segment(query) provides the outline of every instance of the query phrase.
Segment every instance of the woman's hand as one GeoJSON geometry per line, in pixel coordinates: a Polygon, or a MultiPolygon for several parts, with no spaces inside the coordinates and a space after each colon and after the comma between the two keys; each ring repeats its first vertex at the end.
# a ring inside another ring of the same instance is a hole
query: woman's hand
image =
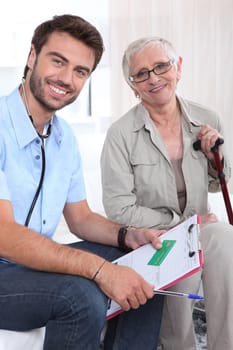
{"type": "MultiPolygon", "coordinates": [[[[216,142],[218,138],[222,138],[222,137],[218,131],[208,125],[204,125],[201,129],[199,133],[197,135],[197,139],[201,141],[201,149],[202,151],[210,161],[213,161],[214,160],[214,156],[212,151],[211,150],[212,147],[214,147],[216,142]]],[[[221,149],[222,149],[222,145],[219,145],[219,149],[218,147],[220,159],[221,161],[223,157],[221,149]]]]}
{"type": "Polygon", "coordinates": [[[201,218],[201,227],[206,225],[207,224],[214,223],[218,222],[218,220],[217,216],[213,213],[210,213],[200,216],[201,218]]]}

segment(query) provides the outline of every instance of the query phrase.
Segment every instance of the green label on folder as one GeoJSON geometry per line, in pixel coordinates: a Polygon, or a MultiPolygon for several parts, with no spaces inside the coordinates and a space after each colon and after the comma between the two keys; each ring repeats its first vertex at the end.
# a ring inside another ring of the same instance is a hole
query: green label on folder
{"type": "Polygon", "coordinates": [[[162,248],[156,251],[152,258],[151,259],[148,263],[148,265],[160,266],[174,245],[175,245],[176,241],[177,240],[164,240],[162,243],[162,248]]]}

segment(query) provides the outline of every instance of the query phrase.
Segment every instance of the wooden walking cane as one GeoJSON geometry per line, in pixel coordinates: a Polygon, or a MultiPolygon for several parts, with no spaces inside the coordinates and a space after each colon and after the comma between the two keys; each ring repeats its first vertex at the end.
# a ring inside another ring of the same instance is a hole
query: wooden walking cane
{"type": "MultiPolygon", "coordinates": [[[[218,150],[219,145],[223,144],[224,142],[223,138],[218,138],[215,143],[215,144],[211,149],[212,153],[213,151],[216,166],[221,187],[224,200],[227,213],[229,222],[232,226],[233,224],[233,214],[231,204],[227,187],[225,177],[225,175],[223,171],[222,162],[221,162],[218,150]]],[[[201,150],[201,142],[202,141],[198,140],[192,144],[195,151],[201,150]]]]}

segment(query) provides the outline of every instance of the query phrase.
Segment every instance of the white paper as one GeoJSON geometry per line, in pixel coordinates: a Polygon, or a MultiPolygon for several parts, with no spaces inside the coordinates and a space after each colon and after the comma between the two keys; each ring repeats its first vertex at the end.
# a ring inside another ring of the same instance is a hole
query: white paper
{"type": "MultiPolygon", "coordinates": [[[[131,267],[144,277],[146,280],[154,285],[156,289],[161,289],[176,282],[187,274],[192,274],[201,267],[201,264],[199,252],[199,227],[197,215],[195,215],[168,231],[160,237],[161,241],[168,240],[175,241],[174,245],[159,266],[151,265],[147,265],[156,252],[156,249],[151,244],[147,244],[129,253],[112,262],[122,265],[131,267]]],[[[109,299],[109,307],[107,313],[107,319],[111,315],[120,310],[120,306],[115,302],[109,299]]]]}

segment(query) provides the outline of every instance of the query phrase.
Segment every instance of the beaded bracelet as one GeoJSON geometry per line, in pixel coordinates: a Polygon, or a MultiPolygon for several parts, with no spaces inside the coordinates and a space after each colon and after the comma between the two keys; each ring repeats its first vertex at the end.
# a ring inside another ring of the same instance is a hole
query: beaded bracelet
{"type": "Polygon", "coordinates": [[[103,266],[106,262],[106,260],[104,260],[99,267],[92,278],[92,281],[95,281],[95,279],[99,273],[103,266]]]}

